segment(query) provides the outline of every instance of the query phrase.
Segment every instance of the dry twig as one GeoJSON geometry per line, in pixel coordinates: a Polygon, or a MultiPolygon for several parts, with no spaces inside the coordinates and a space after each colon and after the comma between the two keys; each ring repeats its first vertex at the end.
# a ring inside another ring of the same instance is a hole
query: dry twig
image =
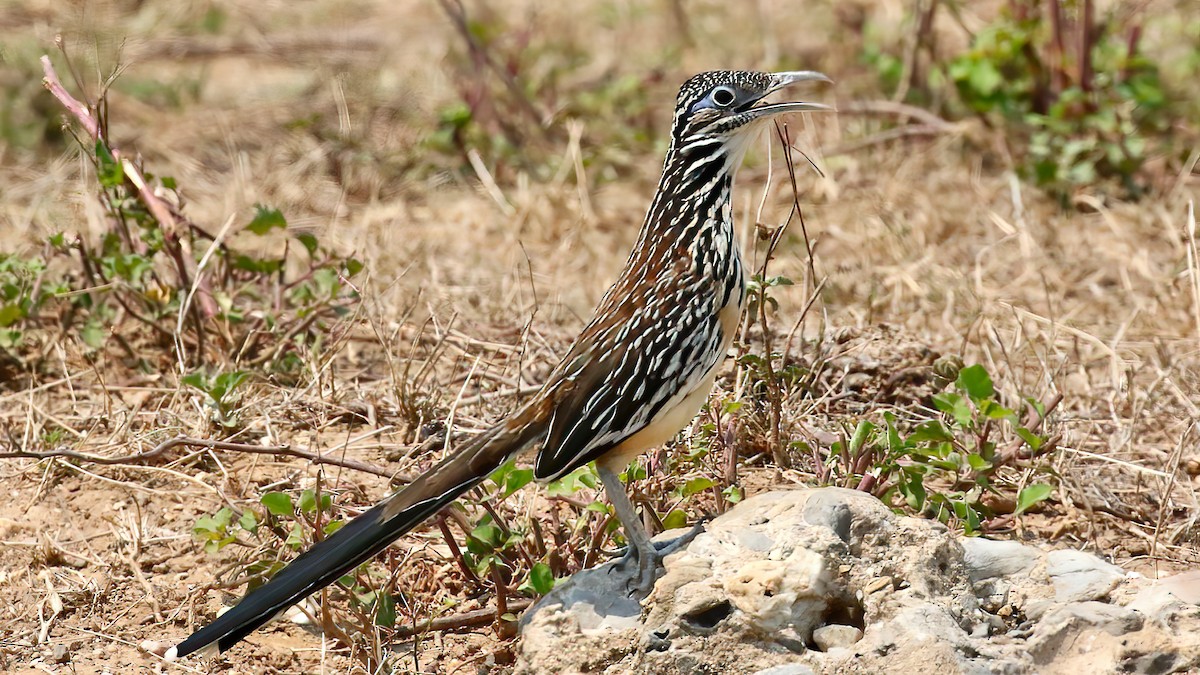
{"type": "MultiPolygon", "coordinates": [[[[498,610],[494,608],[483,608],[454,615],[432,619],[409,626],[397,626],[395,633],[397,639],[409,638],[422,633],[433,632],[453,631],[487,625],[497,619],[499,615],[498,610]]],[[[507,612],[514,613],[522,611],[529,607],[533,601],[529,599],[509,600],[506,608],[507,612]]]]}
{"type": "Polygon", "coordinates": [[[260,446],[251,444],[178,436],[161,443],[150,450],[121,456],[109,457],[79,452],[64,448],[46,451],[36,451],[20,450],[0,453],[0,459],[26,458],[43,459],[60,457],[105,465],[136,464],[157,457],[172,448],[179,446],[200,447],[221,450],[262,454],[276,454],[296,457],[308,460],[316,464],[326,464],[354,470],[406,483],[412,480],[411,476],[394,472],[373,464],[357,460],[333,456],[287,445],[271,446],[260,446]]]}

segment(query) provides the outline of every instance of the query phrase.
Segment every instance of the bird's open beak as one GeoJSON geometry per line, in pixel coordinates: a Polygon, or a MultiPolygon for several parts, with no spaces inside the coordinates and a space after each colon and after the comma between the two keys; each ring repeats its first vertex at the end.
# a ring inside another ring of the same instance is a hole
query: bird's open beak
{"type": "MultiPolygon", "coordinates": [[[[754,120],[762,119],[789,112],[814,111],[828,111],[834,108],[822,104],[805,102],[787,102],[764,104],[761,98],[747,112],[751,113],[754,120]]],[[[772,84],[763,95],[763,98],[776,91],[797,83],[809,81],[818,81],[832,83],[831,79],[822,73],[814,71],[788,71],[771,74],[772,84]]]]}

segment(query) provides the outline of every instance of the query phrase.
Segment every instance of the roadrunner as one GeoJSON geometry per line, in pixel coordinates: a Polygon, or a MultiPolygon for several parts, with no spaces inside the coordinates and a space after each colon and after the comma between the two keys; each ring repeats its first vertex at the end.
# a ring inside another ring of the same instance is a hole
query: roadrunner
{"type": "Polygon", "coordinates": [[[679,91],[663,173],[637,241],[619,278],[604,295],[594,315],[536,395],[507,418],[463,444],[438,464],[298,557],[265,584],[249,593],[238,605],[167,652],[167,659],[215,648],[223,652],[288,607],[331,583],[371,558],[484,479],[514,455],[532,446],[540,446],[533,466],[536,479],[551,481],[593,460],[622,526],[638,571],[635,592],[647,595],[655,582],[664,552],[656,549],[617,476],[634,457],[672,438],[696,415],[707,398],[737,328],[746,299],[745,272],[733,226],[731,197],[734,175],[762,122],[785,112],[827,110],[826,106],[804,102],[764,103],[765,96],[797,82],[829,79],[812,71],[770,73],[718,71],[699,74],[687,81],[679,91]]]}

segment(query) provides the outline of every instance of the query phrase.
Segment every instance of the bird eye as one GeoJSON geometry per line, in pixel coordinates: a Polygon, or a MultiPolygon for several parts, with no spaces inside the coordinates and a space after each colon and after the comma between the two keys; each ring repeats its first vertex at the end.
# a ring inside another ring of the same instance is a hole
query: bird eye
{"type": "Polygon", "coordinates": [[[714,89],[711,94],[711,99],[716,105],[724,107],[731,105],[736,99],[736,95],[733,89],[727,86],[722,85],[714,89]]]}

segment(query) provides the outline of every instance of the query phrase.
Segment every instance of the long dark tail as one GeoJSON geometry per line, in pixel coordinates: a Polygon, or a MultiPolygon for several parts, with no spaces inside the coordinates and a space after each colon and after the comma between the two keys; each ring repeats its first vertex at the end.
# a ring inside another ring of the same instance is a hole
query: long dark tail
{"type": "Polygon", "coordinates": [[[290,606],[334,581],[371,558],[478,483],[512,456],[530,444],[536,435],[535,425],[514,428],[511,420],[481,434],[407,486],[352,521],[296,558],[268,582],[251,592],[236,606],[168,651],[165,658],[171,659],[214,647],[222,653],[290,606]]]}

